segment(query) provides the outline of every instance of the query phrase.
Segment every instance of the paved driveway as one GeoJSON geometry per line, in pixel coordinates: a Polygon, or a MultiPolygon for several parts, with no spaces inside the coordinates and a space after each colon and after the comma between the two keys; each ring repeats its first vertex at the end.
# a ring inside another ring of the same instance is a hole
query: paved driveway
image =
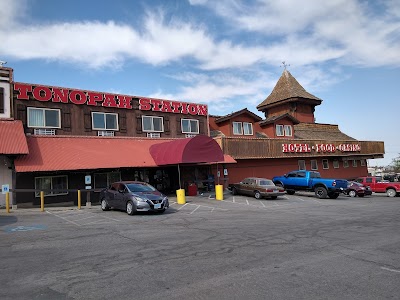
{"type": "Polygon", "coordinates": [[[400,198],[389,198],[382,195],[360,198],[317,199],[306,194],[296,194],[272,200],[227,195],[223,201],[202,197],[187,197],[186,205],[179,205],[171,197],[171,208],[164,214],[142,214],[131,216],[119,211],[104,212],[97,206],[87,209],[54,208],[42,213],[37,210],[18,210],[10,214],[0,211],[0,223],[1,299],[294,299],[397,299],[400,294],[400,198]]]}

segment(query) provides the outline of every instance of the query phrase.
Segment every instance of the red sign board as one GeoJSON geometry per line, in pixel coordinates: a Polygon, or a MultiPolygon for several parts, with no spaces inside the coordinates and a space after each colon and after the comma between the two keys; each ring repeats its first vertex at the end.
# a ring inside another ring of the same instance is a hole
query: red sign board
{"type": "Polygon", "coordinates": [[[175,113],[206,116],[208,113],[207,105],[156,99],[112,94],[68,89],[63,88],[44,86],[19,83],[14,83],[14,91],[18,92],[16,98],[19,100],[29,100],[31,94],[34,100],[45,102],[50,101],[54,103],[70,103],[78,105],[84,105],[109,107],[118,108],[132,109],[132,98],[139,98],[139,110],[150,111],[155,111],[171,113],[175,113]]]}

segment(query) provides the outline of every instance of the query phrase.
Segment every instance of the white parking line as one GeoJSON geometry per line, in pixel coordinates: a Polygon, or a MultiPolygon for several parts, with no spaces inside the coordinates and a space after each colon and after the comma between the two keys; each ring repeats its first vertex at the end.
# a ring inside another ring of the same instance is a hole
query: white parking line
{"type": "Polygon", "coordinates": [[[400,273],[400,270],[392,269],[384,267],[381,267],[381,269],[393,272],[398,273],[400,273]]]}
{"type": "Polygon", "coordinates": [[[188,203],[185,203],[185,204],[177,209],[178,211],[182,209],[184,207],[188,205],[188,203]]]}
{"type": "Polygon", "coordinates": [[[246,198],[246,202],[248,206],[249,204],[249,202],[246,198]]]}
{"type": "Polygon", "coordinates": [[[232,199],[232,202],[235,203],[235,197],[233,195],[232,199]]]}
{"type": "Polygon", "coordinates": [[[48,213],[52,215],[62,219],[77,226],[81,226],[81,224],[79,224],[73,221],[67,219],[67,218],[57,215],[59,214],[54,214],[48,211],[45,212],[48,213]]]}
{"type": "Polygon", "coordinates": [[[191,212],[189,213],[192,214],[196,211],[196,210],[200,208],[200,205],[199,205],[191,212]]]}
{"type": "Polygon", "coordinates": [[[266,207],[264,203],[260,200],[258,201],[261,203],[263,207],[266,207]]]}

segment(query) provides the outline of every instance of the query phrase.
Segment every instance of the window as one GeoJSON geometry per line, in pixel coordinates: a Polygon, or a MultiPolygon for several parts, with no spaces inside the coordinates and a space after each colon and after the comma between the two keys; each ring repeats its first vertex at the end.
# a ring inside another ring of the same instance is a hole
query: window
{"type": "Polygon", "coordinates": [[[94,176],[94,188],[96,189],[101,188],[105,188],[107,187],[114,182],[120,181],[121,179],[120,172],[111,172],[107,173],[95,173],[94,176]]]}
{"type": "Polygon", "coordinates": [[[329,169],[329,163],[327,159],[323,159],[322,161],[323,167],[323,169],[329,169]]]}
{"type": "Polygon", "coordinates": [[[243,131],[244,135],[253,135],[253,132],[252,123],[250,123],[244,122],[243,125],[243,131]]]}
{"type": "Polygon", "coordinates": [[[304,178],[306,177],[306,172],[297,172],[297,177],[304,178]]]}
{"type": "Polygon", "coordinates": [[[118,130],[118,115],[119,114],[111,113],[92,112],[92,129],[97,130],[118,130]]]}
{"type": "Polygon", "coordinates": [[[311,160],[311,170],[318,170],[317,160],[311,160]]]}
{"type": "Polygon", "coordinates": [[[352,163],[352,165],[353,167],[357,167],[357,160],[353,160],[352,163]]]}
{"type": "Polygon", "coordinates": [[[361,166],[365,166],[366,164],[366,160],[362,159],[361,161],[360,159],[360,164],[361,166]]]}
{"type": "MultiPolygon", "coordinates": [[[[46,177],[35,177],[35,190],[43,190],[44,194],[44,196],[50,196],[65,195],[69,192],[65,190],[68,189],[68,177],[66,176],[48,176],[46,177]]],[[[35,193],[35,197],[40,197],[40,191],[36,191],[35,193]]]]}
{"type": "Polygon", "coordinates": [[[348,168],[349,166],[348,160],[344,160],[343,162],[343,166],[344,168],[348,168]]]}
{"type": "Polygon", "coordinates": [[[305,164],[305,160],[299,160],[298,162],[299,170],[306,170],[305,164]]]}
{"type": "Polygon", "coordinates": [[[242,135],[243,133],[242,123],[240,122],[233,122],[233,134],[236,135],[242,135]]]}
{"type": "Polygon", "coordinates": [[[284,125],[284,128],[285,136],[292,136],[292,126],[288,125],[284,125]]]}
{"type": "Polygon", "coordinates": [[[144,116],[142,118],[142,127],[144,132],[162,132],[164,131],[163,124],[163,119],[162,117],[144,116]]]}
{"type": "Polygon", "coordinates": [[[253,135],[253,132],[252,123],[244,122],[233,122],[233,134],[236,135],[253,135]]]}
{"type": "Polygon", "coordinates": [[[333,163],[333,168],[339,168],[339,161],[338,160],[334,160],[333,163]]]}
{"type": "Polygon", "coordinates": [[[182,119],[181,121],[181,125],[182,133],[197,134],[199,133],[199,121],[194,119],[182,119]]]}
{"type": "Polygon", "coordinates": [[[60,111],[59,109],[55,109],[35,108],[29,107],[27,108],[28,120],[28,127],[45,128],[59,128],[61,127],[60,122],[60,111]]]}
{"type": "Polygon", "coordinates": [[[276,125],[276,135],[279,136],[284,136],[284,126],[282,125],[276,125]]]}

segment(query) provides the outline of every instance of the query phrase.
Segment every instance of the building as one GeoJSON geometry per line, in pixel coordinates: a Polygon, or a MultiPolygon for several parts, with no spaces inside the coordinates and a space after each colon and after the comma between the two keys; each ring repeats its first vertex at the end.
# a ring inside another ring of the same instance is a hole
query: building
{"type": "Polygon", "coordinates": [[[306,91],[286,69],[272,92],[257,108],[266,118],[262,118],[246,108],[225,116],[208,115],[208,105],[128,95],[123,95],[28,83],[14,82],[12,69],[1,67],[0,95],[0,157],[4,162],[0,167],[3,184],[7,183],[14,192],[13,205],[38,204],[40,200],[40,191],[44,191],[45,203],[77,201],[77,190],[87,190],[83,195],[83,201],[97,202],[100,190],[116,180],[139,180],[148,182],[167,194],[181,188],[212,189],[214,184],[222,184],[226,187],[230,182],[236,182],[248,176],[270,177],[297,169],[319,170],[323,176],[350,178],[367,174],[366,159],[384,156],[384,142],[358,141],[341,132],[337,125],[315,123],[314,110],[323,101],[306,91]]]}
{"type": "Polygon", "coordinates": [[[322,176],[350,179],[360,176],[366,176],[368,172],[366,159],[382,158],[384,154],[384,143],[377,141],[359,141],[340,131],[338,125],[316,123],[314,115],[315,107],[321,104],[322,100],[306,91],[289,72],[286,68],[271,93],[266,99],[257,106],[258,110],[264,114],[264,119],[245,109],[233,113],[225,116],[209,116],[210,133],[219,143],[224,153],[233,157],[238,163],[229,166],[229,175],[225,175],[229,182],[236,182],[248,176],[263,177],[269,178],[299,169],[316,170],[320,172],[322,176]]]}

